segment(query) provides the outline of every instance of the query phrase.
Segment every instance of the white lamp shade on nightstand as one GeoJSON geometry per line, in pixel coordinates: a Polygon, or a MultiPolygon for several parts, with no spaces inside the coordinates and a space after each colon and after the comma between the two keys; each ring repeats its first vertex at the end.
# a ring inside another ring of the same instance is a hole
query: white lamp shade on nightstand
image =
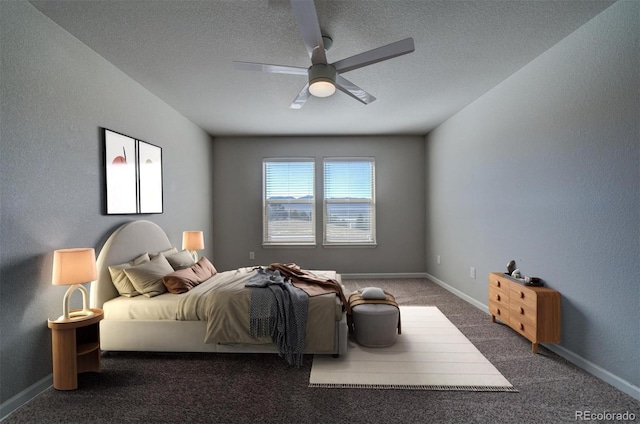
{"type": "Polygon", "coordinates": [[[197,262],[198,256],[196,251],[199,250],[204,249],[204,239],[202,231],[184,231],[183,234],[182,249],[190,251],[195,261],[197,262]]]}
{"type": "Polygon", "coordinates": [[[97,271],[95,257],[95,252],[93,248],[75,248],[73,249],[63,249],[54,251],[52,282],[53,285],[70,285],[84,283],[97,279],[97,271]]]}
{"type": "Polygon", "coordinates": [[[89,318],[93,316],[93,312],[89,309],[87,300],[88,296],[87,290],[80,284],[89,282],[97,279],[97,269],[96,265],[95,252],[93,248],[74,248],[70,249],[62,249],[54,251],[53,261],[52,282],[53,285],[70,285],[63,299],[63,314],[57,321],[63,322],[80,320],[89,318]],[[69,300],[70,296],[76,289],[81,291],[83,296],[83,310],[69,313],[69,300]]]}

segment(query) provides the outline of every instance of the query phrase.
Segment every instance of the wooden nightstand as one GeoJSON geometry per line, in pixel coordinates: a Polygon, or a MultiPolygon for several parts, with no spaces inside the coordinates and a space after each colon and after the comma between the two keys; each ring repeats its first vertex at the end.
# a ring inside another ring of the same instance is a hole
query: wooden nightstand
{"type": "Polygon", "coordinates": [[[103,310],[95,308],[90,308],[96,315],[84,320],[69,322],[48,321],[48,326],[52,331],[53,384],[54,388],[60,390],[74,390],[78,388],[77,374],[85,372],[100,372],[101,366],[100,362],[101,354],[100,350],[99,321],[103,319],[103,310]]]}

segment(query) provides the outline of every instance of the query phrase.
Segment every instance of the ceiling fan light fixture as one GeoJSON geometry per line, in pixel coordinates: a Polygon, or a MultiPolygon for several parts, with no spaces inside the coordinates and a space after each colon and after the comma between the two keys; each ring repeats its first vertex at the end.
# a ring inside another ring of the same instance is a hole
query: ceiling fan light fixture
{"type": "Polygon", "coordinates": [[[328,97],[334,94],[336,90],[334,83],[330,79],[319,78],[310,83],[309,90],[310,94],[316,97],[328,97]]]}
{"type": "Polygon", "coordinates": [[[314,64],[309,69],[309,90],[310,94],[316,97],[327,97],[333,95],[336,90],[335,84],[336,72],[335,68],[331,65],[327,64],[314,64]]]}

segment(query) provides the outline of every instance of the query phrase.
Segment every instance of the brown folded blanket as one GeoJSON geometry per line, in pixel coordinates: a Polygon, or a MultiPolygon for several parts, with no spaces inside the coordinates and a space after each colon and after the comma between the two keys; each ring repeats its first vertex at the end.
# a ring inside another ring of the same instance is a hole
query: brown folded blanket
{"type": "Polygon", "coordinates": [[[317,276],[307,271],[303,270],[297,265],[292,263],[288,264],[274,263],[268,267],[272,270],[279,270],[282,276],[290,279],[293,285],[303,290],[310,296],[316,296],[331,293],[335,293],[339,296],[348,314],[350,311],[349,306],[340,283],[333,279],[328,279],[317,276]]]}

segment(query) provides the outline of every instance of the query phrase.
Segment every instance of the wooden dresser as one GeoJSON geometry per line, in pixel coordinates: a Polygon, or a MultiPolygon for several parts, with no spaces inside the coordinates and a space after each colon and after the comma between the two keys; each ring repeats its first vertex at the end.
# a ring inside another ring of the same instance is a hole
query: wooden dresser
{"type": "Polygon", "coordinates": [[[492,322],[497,318],[532,342],[532,352],[537,353],[538,343],[559,343],[561,338],[561,298],[560,293],[552,289],[541,287],[526,286],[522,283],[502,273],[489,273],[489,306],[492,322]]]}

